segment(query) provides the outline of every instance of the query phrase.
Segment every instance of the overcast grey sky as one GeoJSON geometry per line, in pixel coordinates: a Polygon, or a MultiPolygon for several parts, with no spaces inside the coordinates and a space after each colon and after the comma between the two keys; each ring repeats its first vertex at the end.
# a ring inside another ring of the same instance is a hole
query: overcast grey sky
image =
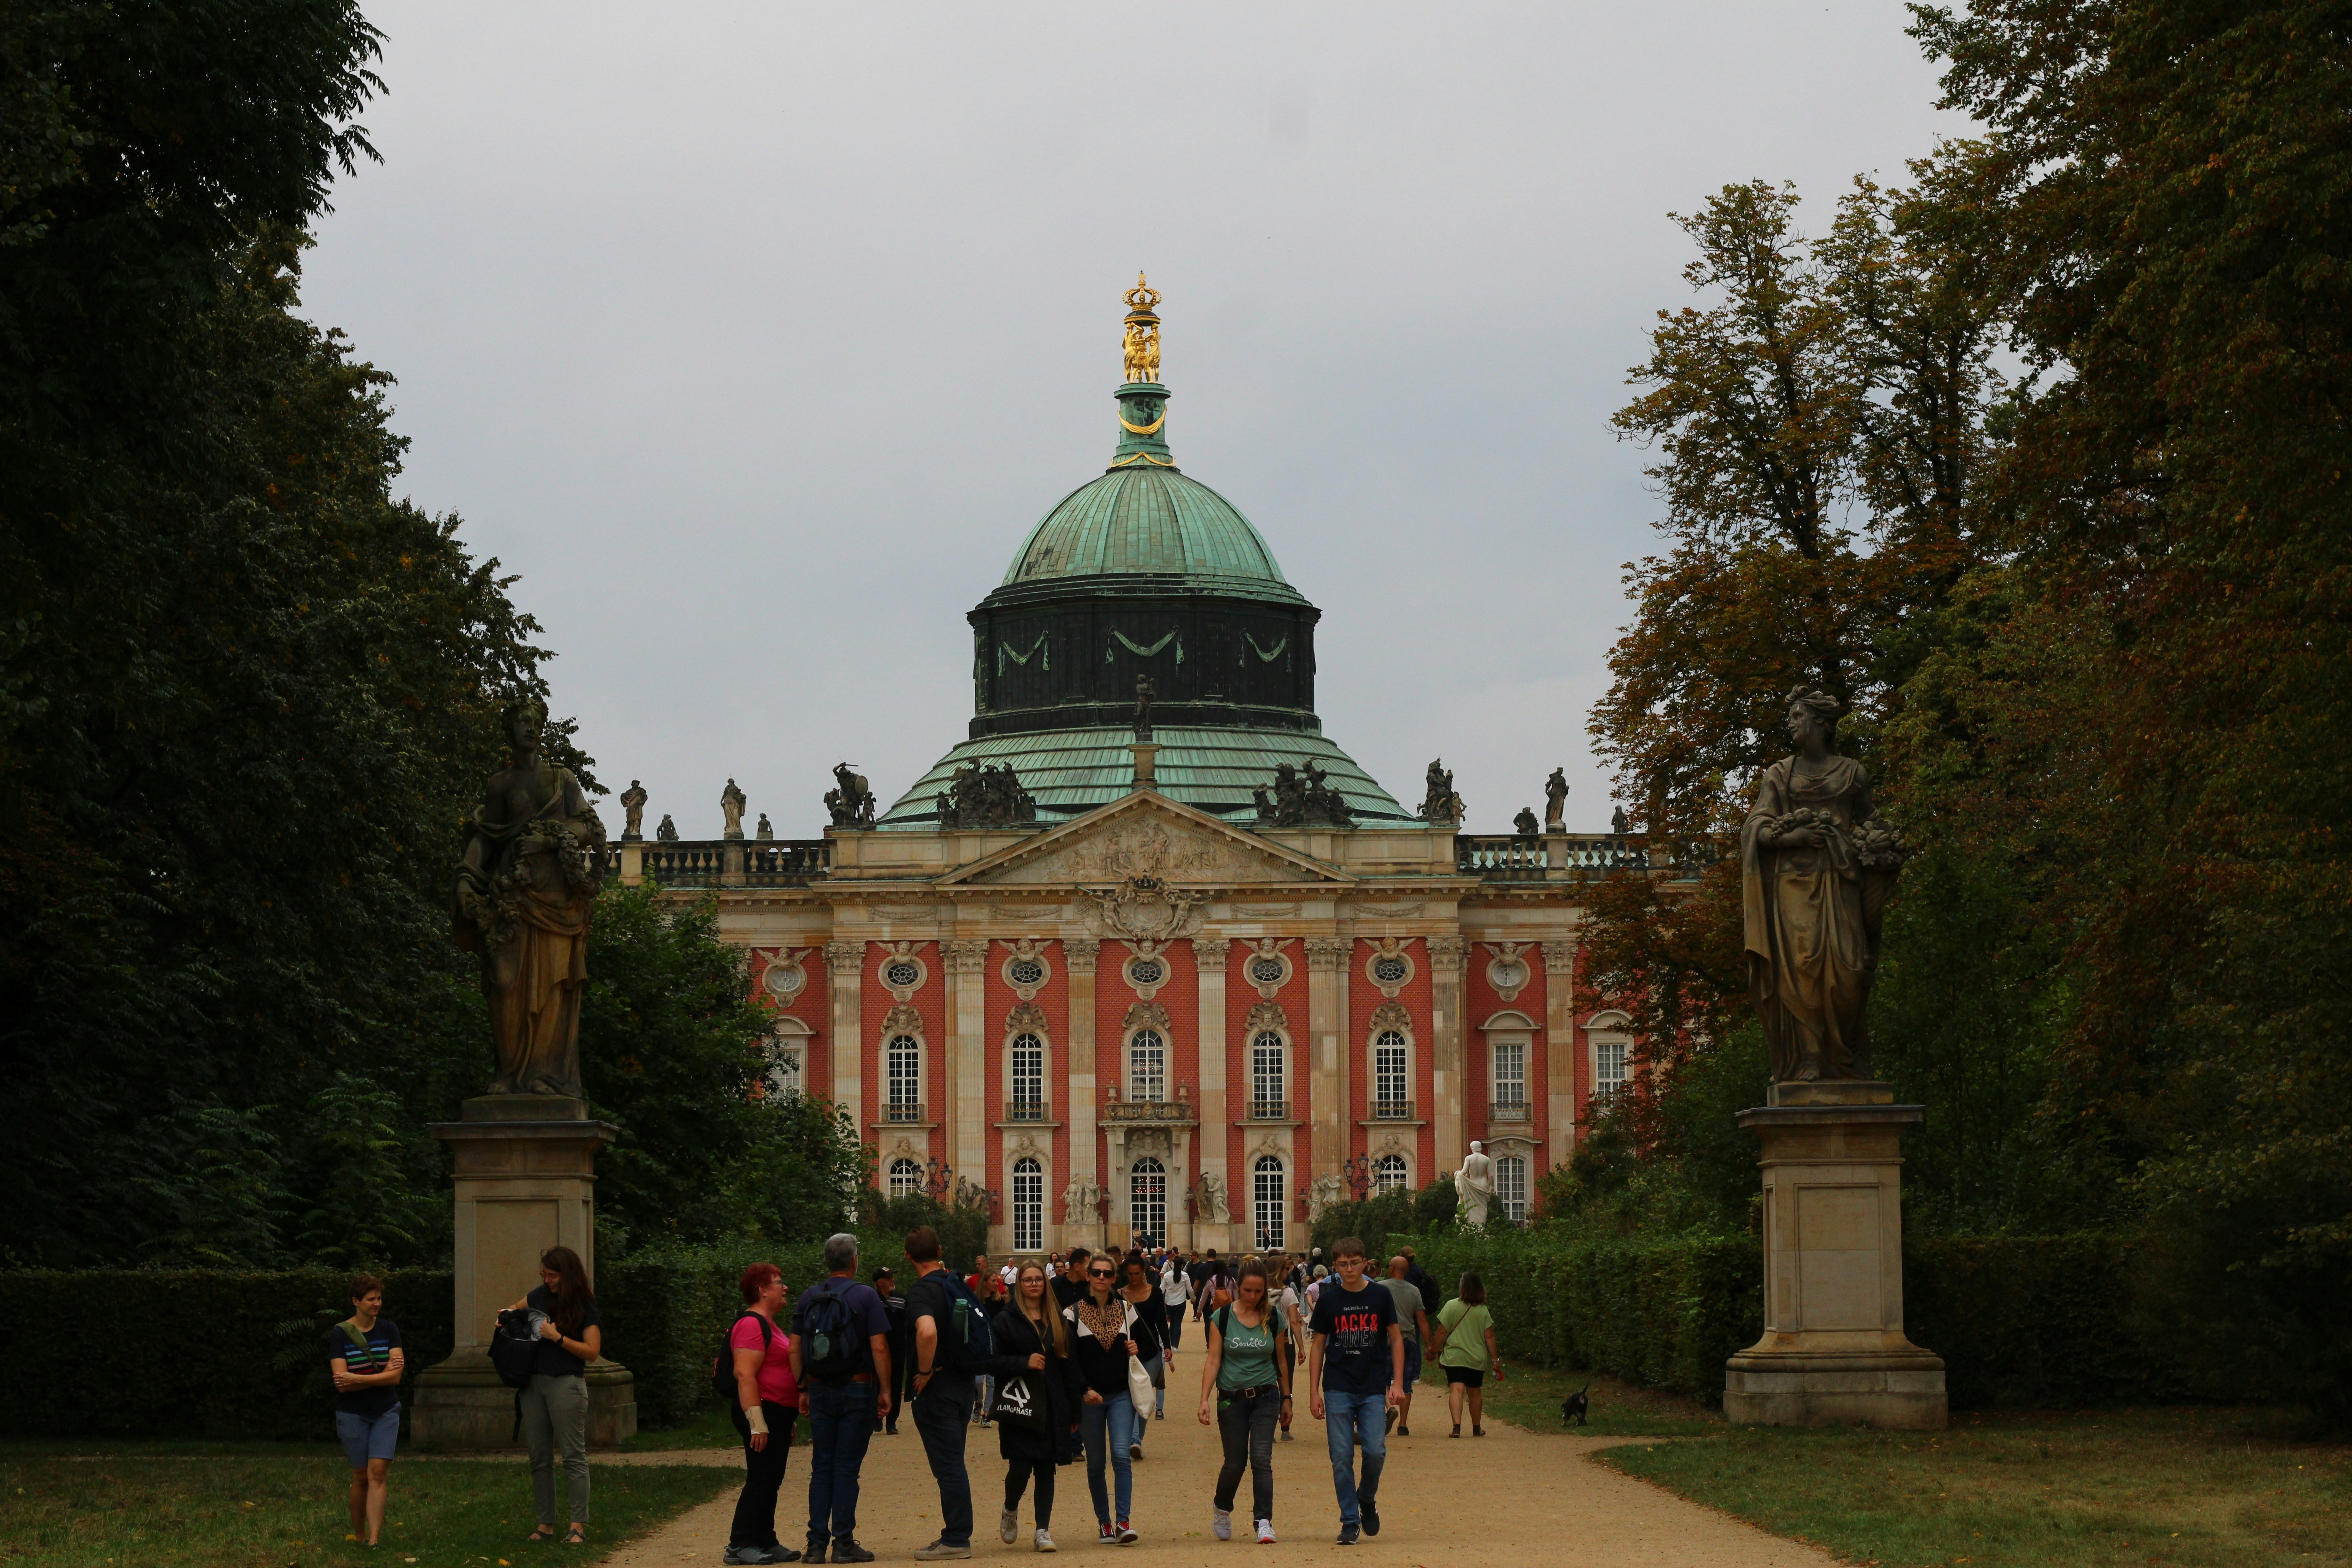
{"type": "Polygon", "coordinates": [[[1642,453],[1607,429],[1655,310],[1685,304],[1685,240],[1667,218],[1731,180],[1795,179],[1818,216],[1857,171],[1888,174],[1965,124],[1931,110],[1935,83],[1894,0],[1527,5],[489,5],[377,4],[389,92],[362,117],[385,161],[340,183],[307,268],[306,309],[391,373],[411,493],[521,576],[516,596],[546,624],[554,696],[614,789],[638,776],[688,837],[715,836],[729,775],[785,837],[816,835],[832,763],[858,763],[887,804],[963,734],[971,711],[969,610],[999,579],[1029,526],[1110,454],[1123,290],[1141,268],[1160,290],[1173,453],[1257,523],[1291,581],[1320,606],[1318,707],[1328,733],[1408,805],[1433,754],[1454,767],[1474,830],[1502,832],[1556,763],[1568,766],[1570,828],[1605,827],[1610,800],[1584,727],[1626,605],[1622,566],[1655,547],[1642,453]]]}

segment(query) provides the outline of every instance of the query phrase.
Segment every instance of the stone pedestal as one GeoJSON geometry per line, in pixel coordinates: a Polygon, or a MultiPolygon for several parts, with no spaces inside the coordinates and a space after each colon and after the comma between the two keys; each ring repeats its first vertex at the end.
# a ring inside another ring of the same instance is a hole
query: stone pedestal
{"type": "Polygon", "coordinates": [[[1737,1120],[1759,1136],[1764,1199],[1764,1332],[1759,1342],[1728,1361],[1723,1410],[1733,1423],[1777,1426],[1863,1425],[1887,1428],[1939,1430],[1948,1423],[1942,1361],[1905,1336],[1899,1182],[1901,1129],[1924,1119],[1923,1107],[1895,1105],[1888,1084],[1853,1081],[1775,1085],[1767,1106],[1742,1111],[1737,1120]]]}
{"type": "MultiPolygon", "coordinates": [[[[593,1277],[593,1160],[598,1147],[617,1136],[614,1126],[587,1119],[582,1101],[555,1095],[493,1095],[466,1100],[461,1121],[432,1126],[455,1154],[455,1348],[449,1359],[418,1374],[411,1419],[413,1440],[446,1448],[514,1447],[514,1392],[501,1383],[488,1358],[488,1344],[498,1312],[540,1283],[539,1258],[550,1246],[567,1245],[579,1254],[593,1277]]],[[[589,1368],[591,1443],[605,1447],[620,1442],[637,1428],[633,1374],[619,1364],[601,1358],[589,1368]]]]}

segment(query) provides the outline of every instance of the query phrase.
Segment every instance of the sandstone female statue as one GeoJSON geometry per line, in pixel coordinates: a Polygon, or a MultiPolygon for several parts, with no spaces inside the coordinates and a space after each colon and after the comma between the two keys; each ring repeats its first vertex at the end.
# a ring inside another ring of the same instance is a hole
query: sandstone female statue
{"type": "Polygon", "coordinates": [[[1774,1082],[1868,1078],[1867,1000],[1877,958],[1880,912],[1891,890],[1903,849],[1895,829],[1873,813],[1869,779],[1858,762],[1836,754],[1832,744],[1838,708],[1829,696],[1802,689],[1791,693],[1788,721],[1797,752],[1765,769],[1741,834],[1744,935],[1752,998],[1765,1027],[1774,1082]]]}
{"type": "Polygon", "coordinates": [[[453,916],[458,945],[480,954],[483,991],[488,1002],[499,1070],[489,1092],[581,1096],[578,1035],[588,926],[605,847],[605,831],[572,773],[541,758],[545,708],[528,699],[507,717],[514,764],[488,780],[483,805],[472,814],[453,893],[453,916]]]}

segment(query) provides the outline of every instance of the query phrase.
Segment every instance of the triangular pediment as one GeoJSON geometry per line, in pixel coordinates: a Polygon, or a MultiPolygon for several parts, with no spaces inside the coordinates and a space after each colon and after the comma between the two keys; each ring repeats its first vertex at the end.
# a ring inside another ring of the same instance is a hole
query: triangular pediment
{"type": "Polygon", "coordinates": [[[1250,887],[1309,883],[1347,884],[1355,879],[1328,864],[1234,827],[1220,819],[1155,793],[1138,792],[958,869],[939,879],[943,884],[1110,886],[1146,877],[1179,888],[1250,887]]]}

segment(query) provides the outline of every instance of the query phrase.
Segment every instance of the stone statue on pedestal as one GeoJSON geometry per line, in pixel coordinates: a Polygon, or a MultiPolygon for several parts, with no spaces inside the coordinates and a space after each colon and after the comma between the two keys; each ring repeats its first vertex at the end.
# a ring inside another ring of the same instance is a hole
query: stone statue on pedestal
{"type": "Polygon", "coordinates": [[[874,826],[877,804],[866,777],[856,773],[851,764],[837,763],[833,771],[836,781],[836,789],[826,792],[824,798],[833,826],[847,828],[866,828],[874,826]]]}
{"type": "Polygon", "coordinates": [[[1514,820],[1514,832],[1517,837],[1530,837],[1537,836],[1538,832],[1538,821],[1531,808],[1523,807],[1516,815],[1514,820]]]}
{"type": "Polygon", "coordinates": [[[508,722],[513,762],[488,782],[484,802],[470,816],[463,857],[456,871],[452,905],[456,940],[462,948],[480,954],[481,986],[488,1000],[498,1069],[491,1094],[542,1094],[579,1098],[582,1093],[577,1037],[587,931],[605,853],[605,831],[572,773],[540,757],[546,710],[535,700],[525,700],[509,710],[508,722]]]}
{"type": "Polygon", "coordinates": [[[657,842],[678,842],[680,837],[670,814],[666,813],[657,826],[656,837],[657,842]]]}
{"type": "Polygon", "coordinates": [[[1204,1173],[1200,1179],[1198,1189],[1199,1217],[1211,1224],[1225,1224],[1229,1218],[1227,1201],[1223,1179],[1213,1173],[1204,1173]]]}
{"type": "Polygon", "coordinates": [[[1423,820],[1437,823],[1461,823],[1465,814],[1465,808],[1454,785],[1454,773],[1443,768],[1442,758],[1433,760],[1426,770],[1424,798],[1417,815],[1423,820]]]}
{"type": "Polygon", "coordinates": [[[1790,695],[1788,721],[1797,752],[1765,769],[1741,833],[1743,928],[1750,991],[1769,1044],[1772,1082],[1866,1079],[1870,1075],[1866,1005],[1878,956],[1882,911],[1894,889],[1904,851],[1899,833],[1873,811],[1869,780],[1858,762],[1836,754],[1832,744],[1838,708],[1825,694],[1800,689],[1790,695]]]}
{"type": "Polygon", "coordinates": [[[773,837],[772,827],[767,814],[761,813],[759,816],[755,837],[758,841],[766,842],[772,841],[773,837]]]}
{"type": "Polygon", "coordinates": [[[720,799],[724,821],[723,838],[739,839],[743,837],[741,820],[749,801],[731,777],[727,782],[720,799]]]}
{"type": "Polygon", "coordinates": [[[1612,808],[1611,831],[1614,835],[1621,837],[1626,836],[1631,830],[1630,818],[1621,804],[1612,808]]]}
{"type": "Polygon", "coordinates": [[[1555,767],[1545,784],[1547,805],[1545,816],[1545,832],[1559,833],[1565,831],[1564,817],[1565,806],[1570,789],[1565,779],[1564,768],[1555,767]]]}
{"type": "Polygon", "coordinates": [[[1464,1225],[1481,1227],[1486,1221],[1489,1207],[1496,1196],[1492,1161],[1483,1152],[1483,1142],[1474,1141],[1454,1177],[1459,1205],[1459,1218],[1464,1225]]]}
{"type": "Polygon", "coordinates": [[[639,780],[633,780],[629,788],[622,793],[618,798],[625,810],[625,829],[622,837],[625,841],[639,841],[642,837],[642,820],[644,810],[649,797],[639,780]]]}

